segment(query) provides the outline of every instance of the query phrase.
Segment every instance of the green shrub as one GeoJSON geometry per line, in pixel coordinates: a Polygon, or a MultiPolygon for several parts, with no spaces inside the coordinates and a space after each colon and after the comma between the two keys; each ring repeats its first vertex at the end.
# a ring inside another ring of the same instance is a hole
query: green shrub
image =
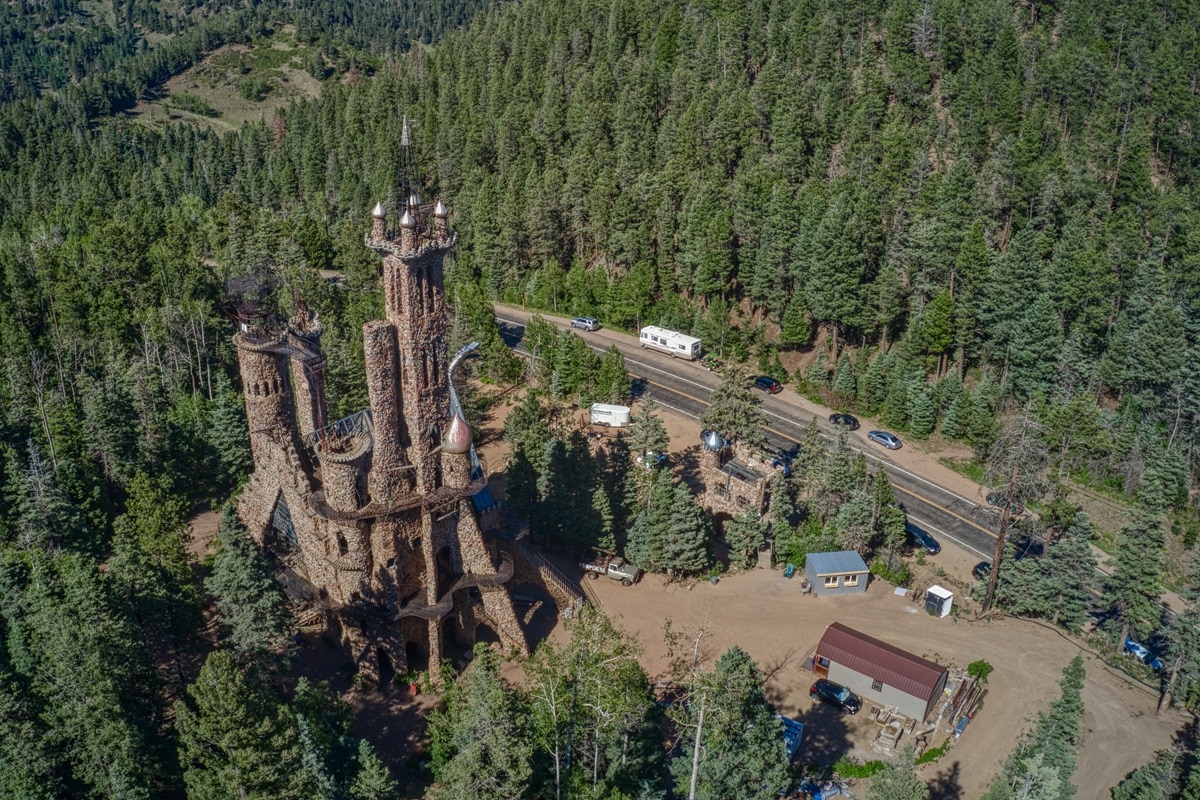
{"type": "Polygon", "coordinates": [[[836,774],[843,778],[865,779],[874,776],[885,768],[885,762],[878,760],[874,760],[859,764],[850,760],[843,756],[833,765],[833,769],[836,774]]]}

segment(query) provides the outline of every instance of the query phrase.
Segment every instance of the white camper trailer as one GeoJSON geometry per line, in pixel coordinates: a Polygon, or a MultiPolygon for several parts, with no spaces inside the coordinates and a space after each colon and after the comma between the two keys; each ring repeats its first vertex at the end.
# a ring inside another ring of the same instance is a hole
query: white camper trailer
{"type": "Polygon", "coordinates": [[[630,425],[630,408],[625,406],[601,403],[594,403],[590,408],[590,424],[608,427],[624,427],[630,425]]]}
{"type": "Polygon", "coordinates": [[[701,339],[655,326],[646,326],[640,330],[640,342],[642,347],[653,349],[668,353],[673,357],[695,360],[701,356],[701,339]]]}

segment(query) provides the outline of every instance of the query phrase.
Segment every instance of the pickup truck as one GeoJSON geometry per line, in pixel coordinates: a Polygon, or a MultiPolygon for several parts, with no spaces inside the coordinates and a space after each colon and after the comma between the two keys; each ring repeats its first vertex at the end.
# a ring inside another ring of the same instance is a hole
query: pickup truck
{"type": "Polygon", "coordinates": [[[580,565],[589,579],[597,579],[602,575],[606,576],[611,579],[620,581],[623,586],[629,586],[638,581],[642,574],[642,570],[619,556],[612,554],[604,554],[592,562],[581,562],[580,565]]]}

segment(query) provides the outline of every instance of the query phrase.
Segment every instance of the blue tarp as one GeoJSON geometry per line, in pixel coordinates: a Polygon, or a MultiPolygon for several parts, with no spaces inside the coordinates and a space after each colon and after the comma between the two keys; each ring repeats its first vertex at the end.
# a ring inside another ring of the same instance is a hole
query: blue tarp
{"type": "Polygon", "coordinates": [[[793,759],[800,749],[803,739],[804,725],[797,721],[782,716],[777,714],[776,717],[782,721],[784,728],[784,739],[786,747],[787,756],[789,760],[793,759]]]}

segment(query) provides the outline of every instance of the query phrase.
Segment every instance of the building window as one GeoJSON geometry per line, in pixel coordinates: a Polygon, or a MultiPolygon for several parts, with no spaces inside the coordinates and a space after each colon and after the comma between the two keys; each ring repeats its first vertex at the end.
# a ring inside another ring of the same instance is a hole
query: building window
{"type": "Polygon", "coordinates": [[[825,588],[836,588],[838,585],[838,576],[834,575],[830,576],[824,576],[824,584],[825,588]]]}
{"type": "Polygon", "coordinates": [[[883,686],[882,681],[876,680],[872,680],[872,690],[878,692],[882,692],[883,686]]]}
{"type": "Polygon", "coordinates": [[[859,579],[859,575],[846,575],[843,580],[843,585],[847,587],[853,587],[858,585],[859,579]]]}

